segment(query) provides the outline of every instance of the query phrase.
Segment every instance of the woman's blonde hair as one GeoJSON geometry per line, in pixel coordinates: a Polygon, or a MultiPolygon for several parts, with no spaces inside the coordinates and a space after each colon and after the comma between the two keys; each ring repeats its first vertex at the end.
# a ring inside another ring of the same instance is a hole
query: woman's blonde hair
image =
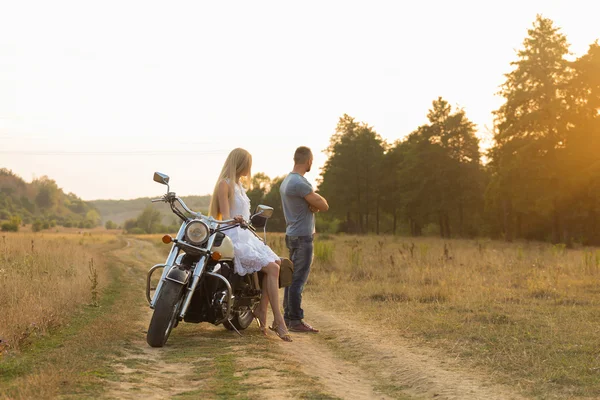
{"type": "Polygon", "coordinates": [[[222,170],[216,183],[214,189],[209,207],[209,216],[212,216],[218,219],[221,218],[221,210],[219,209],[218,190],[220,182],[224,180],[228,182],[229,190],[229,203],[231,208],[234,195],[234,186],[240,178],[245,185],[245,186],[249,187],[251,182],[251,175],[252,157],[250,153],[244,149],[240,148],[236,148],[230,152],[223,166],[222,170]],[[247,177],[241,177],[241,175],[247,171],[248,172],[247,177]]]}

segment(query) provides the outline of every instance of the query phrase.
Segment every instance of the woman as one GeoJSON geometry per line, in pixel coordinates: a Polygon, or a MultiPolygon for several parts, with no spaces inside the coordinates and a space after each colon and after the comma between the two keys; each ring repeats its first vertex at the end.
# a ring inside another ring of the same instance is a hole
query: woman
{"type": "MultiPolygon", "coordinates": [[[[263,272],[263,281],[261,302],[252,315],[257,319],[262,334],[266,336],[266,320],[269,301],[273,312],[274,322],[271,328],[282,340],[291,342],[279,305],[279,281],[280,259],[273,251],[248,230],[237,227],[224,232],[232,239],[234,246],[234,271],[241,276],[259,271],[263,272]]],[[[248,181],[251,175],[252,158],[249,152],[240,148],[235,148],[228,156],[215,186],[209,209],[209,215],[219,219],[230,219],[233,215],[237,223],[250,218],[250,201],[240,181],[248,181]]]]}

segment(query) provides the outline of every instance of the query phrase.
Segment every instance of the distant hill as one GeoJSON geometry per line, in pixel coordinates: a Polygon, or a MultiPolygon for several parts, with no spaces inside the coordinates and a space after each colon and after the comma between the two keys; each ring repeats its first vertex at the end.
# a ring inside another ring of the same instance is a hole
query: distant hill
{"type": "MultiPolygon", "coordinates": [[[[128,200],[95,200],[90,202],[99,212],[101,216],[103,225],[109,220],[121,226],[126,220],[138,217],[147,206],[152,204],[153,207],[160,211],[163,216],[162,224],[168,225],[178,220],[166,203],[151,203],[151,197],[128,200]]],[[[210,195],[202,196],[183,196],[182,198],[188,207],[195,211],[199,211],[206,214],[210,203],[210,195]]]]}
{"type": "Polygon", "coordinates": [[[69,227],[91,228],[98,225],[101,219],[100,215],[94,206],[72,193],[65,194],[55,181],[45,176],[28,183],[8,169],[0,167],[0,222],[11,221],[18,221],[17,224],[32,224],[37,227],[36,230],[43,229],[58,225],[69,227]]]}

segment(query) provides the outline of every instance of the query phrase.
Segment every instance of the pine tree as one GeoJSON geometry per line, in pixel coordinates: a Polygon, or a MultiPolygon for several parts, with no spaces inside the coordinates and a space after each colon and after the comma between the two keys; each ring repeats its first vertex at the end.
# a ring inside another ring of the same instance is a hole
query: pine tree
{"type": "Polygon", "coordinates": [[[373,128],[363,123],[356,122],[353,118],[345,114],[339,120],[335,133],[331,138],[327,153],[329,157],[324,166],[319,191],[327,198],[332,210],[331,215],[346,221],[346,231],[365,233],[371,229],[372,221],[370,217],[375,215],[375,231],[379,225],[379,210],[381,203],[379,180],[385,147],[385,143],[373,128]]]}
{"type": "Polygon", "coordinates": [[[518,52],[519,59],[511,64],[516,68],[506,75],[506,82],[502,85],[500,93],[507,101],[496,112],[496,125],[495,144],[490,153],[493,173],[491,187],[493,191],[488,190],[488,195],[498,198],[495,204],[500,207],[504,216],[504,233],[509,241],[514,235],[533,234],[545,228],[542,222],[550,217],[552,221],[553,240],[559,241],[561,232],[561,211],[563,204],[562,194],[565,183],[556,169],[561,151],[565,147],[569,121],[566,88],[570,75],[567,59],[568,47],[566,38],[551,20],[538,15],[523,44],[523,49],[518,52]],[[522,232],[524,220],[535,229],[529,232],[522,232]]]}

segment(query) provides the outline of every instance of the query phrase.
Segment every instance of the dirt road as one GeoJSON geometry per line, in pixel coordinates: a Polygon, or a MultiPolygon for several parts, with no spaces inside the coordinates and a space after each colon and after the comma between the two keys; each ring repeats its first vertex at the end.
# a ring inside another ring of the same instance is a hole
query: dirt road
{"type": "MultiPolygon", "coordinates": [[[[150,398],[238,398],[283,399],[289,398],[394,399],[428,398],[443,399],[517,399],[521,398],[512,388],[492,384],[481,371],[466,370],[457,360],[450,360],[430,349],[419,347],[399,337],[389,330],[374,323],[370,325],[361,324],[348,315],[342,316],[313,301],[306,295],[305,303],[311,317],[310,322],[321,329],[320,334],[293,334],[294,343],[285,343],[272,334],[267,338],[261,337],[255,325],[244,331],[242,337],[223,328],[205,324],[182,324],[174,330],[166,347],[152,350],[145,342],[145,333],[151,310],[140,305],[140,318],[137,324],[139,334],[110,364],[115,374],[105,382],[108,387],[105,397],[125,399],[150,398]]],[[[155,247],[141,240],[130,240],[130,245],[120,250],[125,265],[129,265],[133,274],[138,274],[160,258],[155,247]],[[133,268],[131,260],[139,261],[133,268]]],[[[140,285],[144,278],[140,275],[140,285]]]]}

